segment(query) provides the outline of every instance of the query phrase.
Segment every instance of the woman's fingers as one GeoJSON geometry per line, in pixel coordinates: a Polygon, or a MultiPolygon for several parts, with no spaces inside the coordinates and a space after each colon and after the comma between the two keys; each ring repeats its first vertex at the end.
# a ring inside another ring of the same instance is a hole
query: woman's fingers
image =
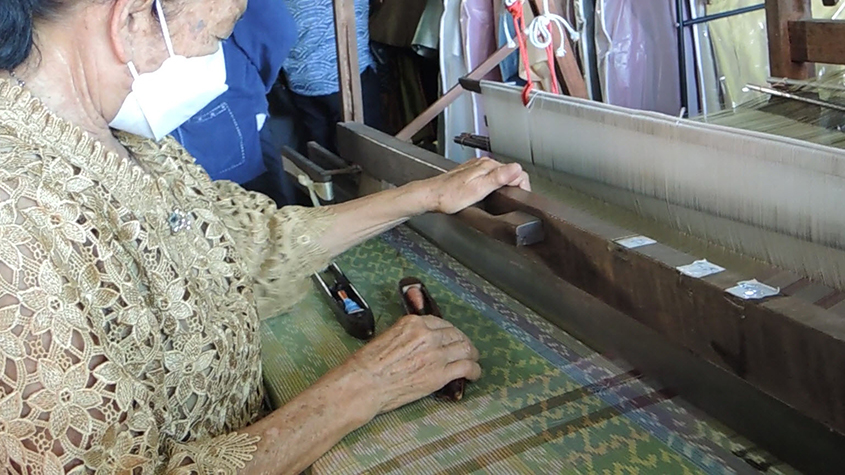
{"type": "Polygon", "coordinates": [[[469,340],[463,332],[454,327],[447,327],[437,331],[437,340],[441,346],[447,346],[458,341],[465,340],[469,340]]]}
{"type": "Polygon", "coordinates": [[[433,196],[435,197],[432,209],[447,214],[453,214],[485,198],[492,192],[504,186],[518,187],[527,191],[531,191],[530,179],[518,163],[502,164],[488,157],[469,160],[431,182],[434,186],[433,196]]]}
{"type": "Polygon", "coordinates": [[[530,192],[531,190],[530,180],[528,174],[523,170],[520,175],[514,180],[509,183],[508,182],[508,186],[515,187],[519,187],[519,188],[530,192]]]}
{"type": "Polygon", "coordinates": [[[427,315],[420,317],[425,325],[429,330],[436,331],[445,331],[450,329],[455,330],[455,328],[453,324],[446,320],[432,315],[427,315]]]}
{"type": "Polygon", "coordinates": [[[431,333],[430,340],[434,348],[440,348],[435,351],[442,351],[447,363],[466,358],[477,360],[479,356],[478,350],[472,344],[463,332],[459,330],[446,320],[428,315],[421,317],[423,322],[431,333]]]}
{"type": "Polygon", "coordinates": [[[468,341],[467,339],[456,341],[444,347],[443,352],[447,361],[447,365],[457,361],[463,360],[478,361],[480,356],[477,348],[468,341]]]}
{"type": "Polygon", "coordinates": [[[444,371],[447,381],[451,381],[456,379],[465,378],[471,381],[476,381],[481,378],[482,371],[481,366],[476,361],[468,360],[461,360],[449,364],[444,371]]]}
{"type": "Polygon", "coordinates": [[[505,186],[514,181],[519,179],[523,171],[521,165],[514,163],[504,165],[500,165],[494,169],[491,173],[496,184],[500,186],[505,186]]]}

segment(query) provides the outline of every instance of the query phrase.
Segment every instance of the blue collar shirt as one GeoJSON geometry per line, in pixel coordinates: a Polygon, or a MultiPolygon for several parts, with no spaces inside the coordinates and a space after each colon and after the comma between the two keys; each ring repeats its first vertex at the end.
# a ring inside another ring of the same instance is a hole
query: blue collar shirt
{"type": "Polygon", "coordinates": [[[173,136],[187,149],[214,180],[229,180],[243,184],[261,175],[265,170],[259,133],[268,114],[267,95],[275,82],[284,62],[297,38],[296,25],[283,0],[250,0],[246,11],[235,27],[233,33],[223,44],[226,65],[228,90],[173,132],[173,136]]]}

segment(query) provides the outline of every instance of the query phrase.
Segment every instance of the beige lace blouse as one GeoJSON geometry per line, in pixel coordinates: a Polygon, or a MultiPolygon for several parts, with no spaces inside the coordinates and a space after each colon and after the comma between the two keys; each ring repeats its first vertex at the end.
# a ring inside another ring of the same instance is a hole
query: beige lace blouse
{"type": "Polygon", "coordinates": [[[333,218],[326,210],[290,207],[279,210],[265,196],[247,192],[231,182],[214,182],[172,138],[159,144],[127,135],[119,137],[138,163],[120,159],[76,127],[56,117],[26,91],[0,79],[0,358],[5,368],[0,374],[0,466],[14,473],[231,473],[249,461],[258,439],[234,432],[257,419],[262,403],[259,314],[272,315],[294,302],[309,274],[326,265],[329,257],[317,242],[333,218]]]}

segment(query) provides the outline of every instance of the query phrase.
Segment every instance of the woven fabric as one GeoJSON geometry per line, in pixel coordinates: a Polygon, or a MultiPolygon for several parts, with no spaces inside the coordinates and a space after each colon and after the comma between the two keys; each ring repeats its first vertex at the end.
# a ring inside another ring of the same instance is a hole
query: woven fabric
{"type": "MultiPolygon", "coordinates": [[[[373,422],[349,435],[312,467],[313,474],[404,473],[449,474],[486,473],[518,474],[597,473],[713,474],[734,473],[796,473],[739,436],[702,416],[677,398],[646,381],[631,367],[606,359],[473,274],[407,229],[401,228],[347,252],[337,262],[375,311],[381,332],[403,314],[395,288],[400,277],[415,276],[423,280],[447,317],[469,336],[480,350],[483,379],[469,385],[461,403],[449,403],[428,398],[376,418],[373,422]]],[[[291,313],[262,322],[265,381],[274,405],[288,401],[363,344],[344,333],[324,300],[315,290],[291,313]]]]}

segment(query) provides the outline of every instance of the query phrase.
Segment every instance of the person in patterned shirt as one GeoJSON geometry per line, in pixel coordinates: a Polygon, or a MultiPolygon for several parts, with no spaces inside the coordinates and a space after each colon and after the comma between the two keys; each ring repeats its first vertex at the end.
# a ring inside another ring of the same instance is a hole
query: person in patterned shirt
{"type": "MultiPolygon", "coordinates": [[[[284,0],[297,25],[297,39],[284,65],[293,104],[298,110],[306,141],[314,141],[331,151],[337,152],[336,124],[341,121],[335,26],[332,0],[284,0]]],[[[375,70],[376,64],[370,49],[369,22],[370,0],[354,0],[358,59],[361,78],[364,124],[377,129],[381,127],[381,111],[378,78],[375,70]]]]}

